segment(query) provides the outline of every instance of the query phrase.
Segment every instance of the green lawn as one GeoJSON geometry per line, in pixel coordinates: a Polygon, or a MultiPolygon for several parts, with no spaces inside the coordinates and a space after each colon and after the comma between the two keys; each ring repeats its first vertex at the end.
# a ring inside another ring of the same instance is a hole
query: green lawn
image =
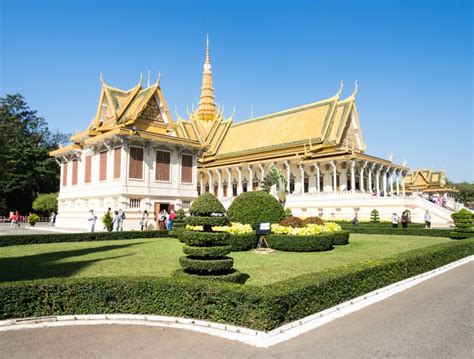
{"type": "MultiPolygon", "coordinates": [[[[179,267],[178,257],[182,255],[182,245],[177,239],[140,239],[138,240],[126,240],[91,242],[77,242],[25,245],[0,248],[0,282],[58,277],[135,276],[145,275],[152,276],[168,276],[179,267]]],[[[231,253],[235,261],[234,268],[250,276],[246,283],[254,285],[263,285],[304,274],[342,265],[367,261],[377,258],[381,258],[418,248],[450,241],[446,238],[382,235],[351,234],[349,245],[336,247],[330,251],[324,252],[302,253],[278,252],[274,254],[258,254],[253,251],[231,253]]]]}

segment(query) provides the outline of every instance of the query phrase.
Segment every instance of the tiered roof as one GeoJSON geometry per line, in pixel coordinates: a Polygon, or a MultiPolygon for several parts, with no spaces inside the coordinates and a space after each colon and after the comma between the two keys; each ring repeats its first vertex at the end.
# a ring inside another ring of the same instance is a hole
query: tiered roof
{"type": "Polygon", "coordinates": [[[457,190],[453,188],[448,187],[446,181],[445,175],[443,170],[435,171],[431,169],[418,169],[408,173],[405,177],[405,185],[408,191],[431,192],[457,192],[457,190]]]}

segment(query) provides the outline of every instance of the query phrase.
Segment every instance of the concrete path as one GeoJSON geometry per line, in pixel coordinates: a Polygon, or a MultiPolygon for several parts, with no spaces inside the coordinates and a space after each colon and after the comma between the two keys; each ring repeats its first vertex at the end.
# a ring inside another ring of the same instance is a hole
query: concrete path
{"type": "Polygon", "coordinates": [[[418,285],[403,292],[282,344],[266,349],[259,349],[238,343],[205,335],[178,330],[136,326],[119,326],[115,325],[33,329],[0,333],[0,357],[11,358],[33,357],[38,358],[255,358],[384,358],[388,357],[403,358],[474,358],[474,316],[473,312],[474,286],[474,263],[471,262],[418,285]]]}
{"type": "Polygon", "coordinates": [[[73,233],[86,232],[88,228],[80,229],[64,229],[58,228],[54,226],[49,226],[49,223],[38,223],[33,227],[26,223],[21,223],[19,228],[12,229],[10,223],[0,223],[0,235],[13,235],[36,234],[59,233],[73,233]]]}

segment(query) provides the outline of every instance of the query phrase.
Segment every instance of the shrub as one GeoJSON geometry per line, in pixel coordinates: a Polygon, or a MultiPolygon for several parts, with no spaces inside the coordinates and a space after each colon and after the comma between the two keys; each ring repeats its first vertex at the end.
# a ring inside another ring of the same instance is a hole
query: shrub
{"type": "Polygon", "coordinates": [[[341,227],[335,223],[329,222],[324,225],[309,224],[302,228],[287,227],[276,224],[271,224],[271,229],[272,233],[277,234],[283,234],[296,236],[301,235],[317,235],[323,233],[325,233],[341,231],[341,227]]]}
{"type": "Polygon", "coordinates": [[[310,224],[324,225],[325,222],[319,217],[314,216],[312,217],[308,217],[303,220],[305,225],[310,224]]]}
{"type": "Polygon", "coordinates": [[[292,216],[287,216],[278,223],[282,226],[288,227],[301,228],[305,226],[305,224],[303,220],[301,218],[292,216]]]}
{"type": "Polygon", "coordinates": [[[0,319],[61,315],[94,314],[100,313],[149,314],[202,319],[268,331],[286,323],[311,315],[374,290],[442,266],[473,254],[474,250],[474,239],[463,241],[454,241],[415,250],[394,256],[337,268],[333,270],[311,273],[263,287],[237,285],[218,281],[196,280],[187,278],[137,277],[66,278],[31,281],[23,281],[0,284],[0,319]]]}
{"type": "Polygon", "coordinates": [[[361,226],[357,227],[351,227],[345,228],[352,233],[375,234],[398,235],[417,236],[440,237],[450,237],[451,229],[435,229],[413,228],[409,228],[407,229],[401,228],[381,227],[375,226],[361,226]]]}
{"type": "Polygon", "coordinates": [[[286,208],[285,211],[285,215],[288,216],[292,216],[292,212],[290,208],[286,208]]]}
{"type": "Polygon", "coordinates": [[[379,213],[378,210],[375,209],[371,211],[371,222],[374,223],[379,223],[380,221],[379,213]]]}
{"type": "Polygon", "coordinates": [[[238,222],[244,224],[250,224],[255,229],[258,223],[266,222],[277,223],[286,216],[283,206],[271,195],[263,191],[253,191],[240,194],[233,201],[227,212],[229,219],[234,222],[238,222]]]}
{"type": "Polygon", "coordinates": [[[104,226],[105,229],[110,232],[113,228],[113,219],[111,214],[108,210],[103,216],[102,218],[102,222],[104,226]]]}
{"type": "Polygon", "coordinates": [[[272,234],[266,237],[267,242],[270,248],[283,251],[300,252],[305,252],[324,251],[332,249],[333,243],[333,239],[331,234],[309,235],[300,235],[296,236],[280,234],[272,234]]]}
{"type": "Polygon", "coordinates": [[[28,216],[28,221],[31,226],[35,226],[35,225],[38,221],[39,220],[39,216],[33,213],[28,216]]]}
{"type": "Polygon", "coordinates": [[[248,234],[253,232],[252,228],[250,225],[246,224],[241,224],[236,222],[232,222],[230,226],[214,226],[212,230],[222,232],[227,232],[233,234],[248,234]]]}
{"type": "Polygon", "coordinates": [[[230,237],[230,242],[232,249],[233,252],[240,251],[246,251],[257,247],[257,236],[255,232],[251,232],[253,233],[241,234],[231,234],[230,237]]]}
{"type": "Polygon", "coordinates": [[[225,209],[215,196],[209,193],[204,193],[193,203],[190,209],[191,216],[185,219],[188,226],[202,226],[203,230],[202,232],[186,229],[179,232],[180,240],[185,243],[183,251],[186,256],[178,259],[185,273],[203,276],[222,276],[223,280],[233,280],[235,277],[233,268],[233,259],[225,255],[231,252],[232,248],[230,244],[230,234],[223,232],[213,232],[212,226],[223,226],[227,225],[229,221],[224,215],[225,209]]]}
{"type": "Polygon", "coordinates": [[[451,234],[451,238],[456,239],[464,239],[471,235],[472,229],[472,215],[470,211],[464,208],[459,211],[451,215],[454,221],[456,228],[451,234]]]}
{"type": "Polygon", "coordinates": [[[339,232],[335,232],[331,233],[333,246],[334,245],[345,245],[349,243],[349,238],[350,232],[348,231],[341,231],[339,232]]]}
{"type": "Polygon", "coordinates": [[[134,231],[112,232],[96,232],[92,233],[88,232],[80,233],[69,233],[47,234],[25,234],[0,236],[0,247],[16,245],[51,243],[74,242],[96,241],[115,240],[137,239],[140,238],[155,238],[168,237],[168,230],[158,230],[156,231],[134,231]]]}
{"type": "Polygon", "coordinates": [[[38,194],[37,198],[33,201],[32,207],[35,211],[44,213],[57,212],[58,208],[58,193],[51,193],[47,194],[38,194]]]}
{"type": "Polygon", "coordinates": [[[176,211],[176,216],[173,222],[173,228],[175,229],[184,228],[185,226],[185,211],[181,208],[176,211]]]}

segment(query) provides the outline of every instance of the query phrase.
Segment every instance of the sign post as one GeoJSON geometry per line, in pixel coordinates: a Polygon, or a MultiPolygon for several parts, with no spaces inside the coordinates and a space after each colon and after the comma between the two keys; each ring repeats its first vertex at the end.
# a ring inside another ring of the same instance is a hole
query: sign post
{"type": "Polygon", "coordinates": [[[265,250],[265,248],[273,252],[269,246],[267,241],[266,240],[265,236],[271,233],[271,224],[268,222],[263,222],[265,223],[261,223],[257,224],[256,234],[259,236],[259,242],[258,240],[257,250],[265,250]]]}

